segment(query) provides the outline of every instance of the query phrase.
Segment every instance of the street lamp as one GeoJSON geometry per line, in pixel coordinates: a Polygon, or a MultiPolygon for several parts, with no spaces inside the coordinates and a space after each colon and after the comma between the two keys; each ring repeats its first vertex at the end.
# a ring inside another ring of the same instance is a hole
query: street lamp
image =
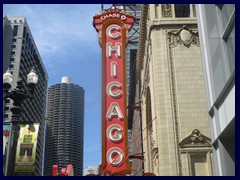
{"type": "Polygon", "coordinates": [[[3,76],[3,83],[4,99],[5,101],[8,97],[9,98],[13,100],[13,105],[10,109],[12,113],[12,117],[10,122],[11,126],[9,137],[8,148],[7,152],[6,165],[5,172],[5,176],[13,176],[14,174],[15,162],[17,143],[19,132],[20,127],[19,124],[20,118],[20,114],[23,110],[21,107],[22,102],[27,98],[31,98],[38,80],[38,76],[33,69],[32,69],[30,73],[27,76],[27,81],[28,91],[23,90],[22,81],[21,77],[18,79],[16,88],[12,90],[9,89],[11,88],[13,81],[13,76],[8,69],[5,74],[3,76]]]}

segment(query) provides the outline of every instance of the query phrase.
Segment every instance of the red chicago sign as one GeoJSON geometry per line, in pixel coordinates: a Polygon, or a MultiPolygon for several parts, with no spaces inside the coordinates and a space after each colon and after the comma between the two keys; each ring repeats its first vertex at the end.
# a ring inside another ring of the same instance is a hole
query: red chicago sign
{"type": "Polygon", "coordinates": [[[102,47],[102,163],[99,168],[101,173],[116,174],[123,174],[132,173],[128,159],[128,135],[127,126],[126,95],[126,74],[125,49],[127,42],[127,35],[133,23],[133,16],[120,12],[113,7],[110,10],[100,15],[94,16],[94,23],[95,27],[99,33],[99,41],[102,47]]]}

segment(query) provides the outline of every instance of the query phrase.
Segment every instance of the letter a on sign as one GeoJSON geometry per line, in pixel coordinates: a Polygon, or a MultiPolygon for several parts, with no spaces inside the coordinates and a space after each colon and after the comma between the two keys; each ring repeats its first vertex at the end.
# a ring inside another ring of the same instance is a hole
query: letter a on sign
{"type": "Polygon", "coordinates": [[[128,136],[127,113],[126,106],[127,108],[126,95],[126,69],[125,50],[128,39],[127,35],[131,28],[134,22],[134,18],[130,14],[126,14],[112,6],[110,9],[99,15],[93,17],[94,25],[99,34],[99,42],[102,48],[102,162],[99,168],[100,174],[122,175],[131,174],[131,169],[128,157],[128,136]]]}

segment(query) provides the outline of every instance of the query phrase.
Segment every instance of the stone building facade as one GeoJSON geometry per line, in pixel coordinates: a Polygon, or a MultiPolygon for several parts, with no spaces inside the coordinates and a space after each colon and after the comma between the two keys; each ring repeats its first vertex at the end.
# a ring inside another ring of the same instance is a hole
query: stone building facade
{"type": "MultiPolygon", "coordinates": [[[[200,47],[197,24],[195,5],[191,4],[147,4],[142,6],[138,50],[136,60],[136,66],[131,69],[136,70],[135,84],[131,84],[131,90],[134,90],[134,103],[140,102],[140,109],[133,109],[133,116],[129,117],[131,125],[133,139],[143,130],[142,138],[143,152],[144,156],[143,165],[144,172],[151,172],[160,176],[177,176],[214,175],[212,164],[212,149],[210,135],[210,129],[208,120],[207,101],[205,91],[203,69],[201,61],[200,47]]],[[[133,159],[133,170],[137,171],[138,164],[141,163],[141,159],[133,159]]],[[[141,142],[138,138],[132,145],[133,149],[141,142]]],[[[133,153],[134,154],[141,153],[141,147],[133,153]]],[[[142,172],[137,172],[136,175],[141,175],[142,172]]]]}

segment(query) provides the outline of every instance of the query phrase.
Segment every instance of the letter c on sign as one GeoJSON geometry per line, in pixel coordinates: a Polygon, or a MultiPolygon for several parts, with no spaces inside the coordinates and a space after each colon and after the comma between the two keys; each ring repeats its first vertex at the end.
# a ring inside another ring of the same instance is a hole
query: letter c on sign
{"type": "Polygon", "coordinates": [[[121,36],[120,32],[117,32],[113,34],[112,31],[114,30],[119,31],[120,29],[121,28],[117,25],[110,25],[107,29],[106,31],[108,36],[113,39],[117,39],[121,37],[121,36]]]}
{"type": "Polygon", "coordinates": [[[112,148],[108,150],[107,154],[107,158],[108,162],[114,166],[118,166],[123,160],[123,154],[121,150],[122,149],[120,149],[116,147],[114,148],[112,148]]]}
{"type": "Polygon", "coordinates": [[[107,92],[111,97],[116,99],[121,97],[122,95],[123,94],[121,90],[118,90],[114,92],[113,89],[115,87],[119,89],[121,89],[122,86],[121,85],[119,82],[113,82],[115,81],[111,82],[107,85],[106,89],[107,91],[107,92]]]}

